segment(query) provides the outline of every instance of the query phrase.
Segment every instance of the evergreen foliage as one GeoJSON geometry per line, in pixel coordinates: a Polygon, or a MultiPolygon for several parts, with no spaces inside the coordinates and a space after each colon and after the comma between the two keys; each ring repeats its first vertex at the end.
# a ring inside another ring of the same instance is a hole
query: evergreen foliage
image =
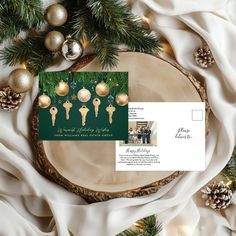
{"type": "Polygon", "coordinates": [[[235,147],[230,160],[223,170],[222,173],[229,182],[231,182],[231,183],[230,187],[232,191],[235,191],[236,189],[236,147],[235,147]]]}
{"type": "Polygon", "coordinates": [[[116,236],[159,236],[157,235],[161,232],[162,228],[161,224],[159,224],[156,222],[156,218],[155,215],[154,215],[147,217],[137,222],[137,229],[129,229],[125,231],[116,236]]]}
{"type": "Polygon", "coordinates": [[[53,72],[47,73],[44,72],[40,73],[40,91],[44,92],[51,97],[53,97],[56,95],[55,90],[61,80],[65,82],[71,83],[75,83],[80,85],[80,87],[83,86],[89,89],[93,88],[94,89],[96,85],[102,81],[103,81],[108,85],[110,89],[110,93],[114,96],[121,92],[128,94],[127,77],[128,77],[127,73],[123,72],[82,72],[78,73],[74,72],[53,72]]]}
{"type": "Polygon", "coordinates": [[[58,27],[54,27],[48,26],[44,32],[38,30],[44,21],[44,12],[40,5],[40,0],[23,0],[19,1],[11,0],[2,0],[0,4],[0,43],[5,40],[13,40],[12,43],[0,52],[0,59],[4,60],[5,64],[14,65],[19,62],[26,62],[27,68],[35,74],[44,70],[53,63],[53,57],[56,54],[47,50],[44,45],[44,35],[51,30],[56,30],[61,32],[65,35],[71,34],[75,39],[80,40],[85,38],[89,40],[100,62],[103,67],[109,69],[117,65],[118,59],[118,54],[120,45],[126,45],[129,50],[150,53],[157,53],[160,49],[159,41],[156,35],[144,28],[142,20],[132,14],[127,6],[121,0],[80,0],[72,2],[65,0],[61,3],[65,6],[68,12],[68,19],[65,25],[58,27]],[[37,37],[15,38],[22,30],[25,31],[33,28],[37,28],[37,37]]]}

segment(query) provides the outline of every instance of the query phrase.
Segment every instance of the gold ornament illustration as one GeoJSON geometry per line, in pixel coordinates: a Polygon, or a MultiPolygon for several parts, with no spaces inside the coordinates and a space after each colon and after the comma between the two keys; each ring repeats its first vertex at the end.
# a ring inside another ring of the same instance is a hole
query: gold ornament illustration
{"type": "Polygon", "coordinates": [[[108,111],[109,117],[109,123],[112,124],[113,120],[113,113],[115,112],[116,108],[110,104],[106,109],[107,113],[108,111]]]}
{"type": "Polygon", "coordinates": [[[85,126],[86,122],[86,118],[87,114],[89,111],[89,110],[84,104],[79,110],[80,114],[81,112],[82,120],[82,126],[85,126]]]}
{"type": "Polygon", "coordinates": [[[57,95],[60,96],[66,96],[69,92],[69,86],[66,82],[65,83],[62,79],[59,84],[56,88],[55,90],[57,95]]]}
{"type": "Polygon", "coordinates": [[[77,95],[77,96],[79,100],[79,101],[84,102],[88,102],[90,100],[91,96],[91,94],[89,90],[84,87],[80,90],[79,91],[77,95]]]}
{"type": "Polygon", "coordinates": [[[95,111],[95,117],[98,117],[99,107],[101,103],[101,100],[98,98],[94,98],[93,101],[93,103],[95,111]]]}
{"type": "Polygon", "coordinates": [[[101,82],[97,84],[95,90],[98,96],[99,96],[103,97],[108,95],[110,91],[110,89],[108,85],[102,80],[101,82]]]}
{"type": "Polygon", "coordinates": [[[71,103],[69,103],[71,102],[67,100],[63,105],[64,109],[65,107],[66,113],[66,120],[69,120],[70,116],[69,115],[71,107],[72,109],[73,104],[71,103]]]}
{"type": "Polygon", "coordinates": [[[40,97],[39,95],[38,101],[39,107],[44,109],[49,107],[51,105],[51,101],[50,97],[46,95],[43,93],[40,97]]]}
{"type": "Polygon", "coordinates": [[[120,106],[124,106],[128,104],[129,98],[127,94],[122,92],[123,93],[120,93],[116,95],[116,99],[115,99],[117,104],[120,106]]]}
{"type": "Polygon", "coordinates": [[[52,126],[55,126],[56,118],[56,114],[58,113],[58,109],[56,107],[52,107],[51,106],[50,111],[52,122],[52,126]]]}

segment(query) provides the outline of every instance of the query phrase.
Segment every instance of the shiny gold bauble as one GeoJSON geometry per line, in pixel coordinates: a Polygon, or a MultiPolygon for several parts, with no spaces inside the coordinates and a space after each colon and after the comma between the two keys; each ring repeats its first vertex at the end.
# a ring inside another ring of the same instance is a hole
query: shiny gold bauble
{"type": "Polygon", "coordinates": [[[129,98],[127,94],[125,93],[120,93],[116,95],[116,99],[115,99],[117,104],[120,106],[124,106],[128,104],[129,98]]]}
{"type": "Polygon", "coordinates": [[[40,108],[44,108],[44,109],[49,107],[51,105],[51,101],[50,97],[44,94],[40,96],[39,96],[38,100],[38,104],[40,108]]]}
{"type": "Polygon", "coordinates": [[[60,96],[66,96],[69,92],[69,85],[63,81],[60,81],[59,85],[57,86],[55,90],[57,95],[60,96]]]}
{"type": "Polygon", "coordinates": [[[95,92],[96,90],[97,95],[103,97],[108,95],[110,91],[110,89],[108,85],[103,81],[100,82],[100,83],[96,85],[95,92]]]}
{"type": "Polygon", "coordinates": [[[46,35],[44,43],[46,48],[50,51],[54,52],[62,50],[61,49],[62,45],[65,40],[65,39],[62,33],[61,33],[57,31],[52,31],[50,32],[46,35]]]}
{"type": "Polygon", "coordinates": [[[67,9],[66,11],[65,7],[60,4],[53,4],[47,8],[46,18],[49,24],[53,26],[61,26],[66,23],[68,16],[67,9]]]}
{"type": "Polygon", "coordinates": [[[8,83],[9,87],[15,92],[19,93],[23,93],[26,92],[32,88],[34,80],[33,76],[28,70],[24,69],[15,69],[10,73],[8,83]]]}
{"type": "Polygon", "coordinates": [[[79,90],[78,94],[77,94],[79,101],[84,102],[88,102],[90,100],[91,96],[91,94],[89,90],[85,88],[81,88],[83,89],[79,90]]]}

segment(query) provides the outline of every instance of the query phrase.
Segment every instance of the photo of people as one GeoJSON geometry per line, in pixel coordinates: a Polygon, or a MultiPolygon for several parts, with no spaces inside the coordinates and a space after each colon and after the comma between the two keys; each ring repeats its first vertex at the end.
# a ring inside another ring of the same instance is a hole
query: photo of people
{"type": "Polygon", "coordinates": [[[147,146],[156,145],[156,123],[152,121],[131,121],[129,122],[128,135],[128,140],[122,141],[121,140],[120,145],[132,145],[140,146],[145,145],[147,146]]]}

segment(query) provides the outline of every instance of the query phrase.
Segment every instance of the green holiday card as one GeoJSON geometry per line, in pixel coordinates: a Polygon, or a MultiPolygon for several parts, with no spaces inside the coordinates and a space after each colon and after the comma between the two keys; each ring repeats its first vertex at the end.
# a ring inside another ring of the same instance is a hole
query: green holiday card
{"type": "Polygon", "coordinates": [[[45,72],[39,74],[39,96],[38,100],[39,108],[39,139],[42,140],[128,140],[128,72],[45,72]]]}

